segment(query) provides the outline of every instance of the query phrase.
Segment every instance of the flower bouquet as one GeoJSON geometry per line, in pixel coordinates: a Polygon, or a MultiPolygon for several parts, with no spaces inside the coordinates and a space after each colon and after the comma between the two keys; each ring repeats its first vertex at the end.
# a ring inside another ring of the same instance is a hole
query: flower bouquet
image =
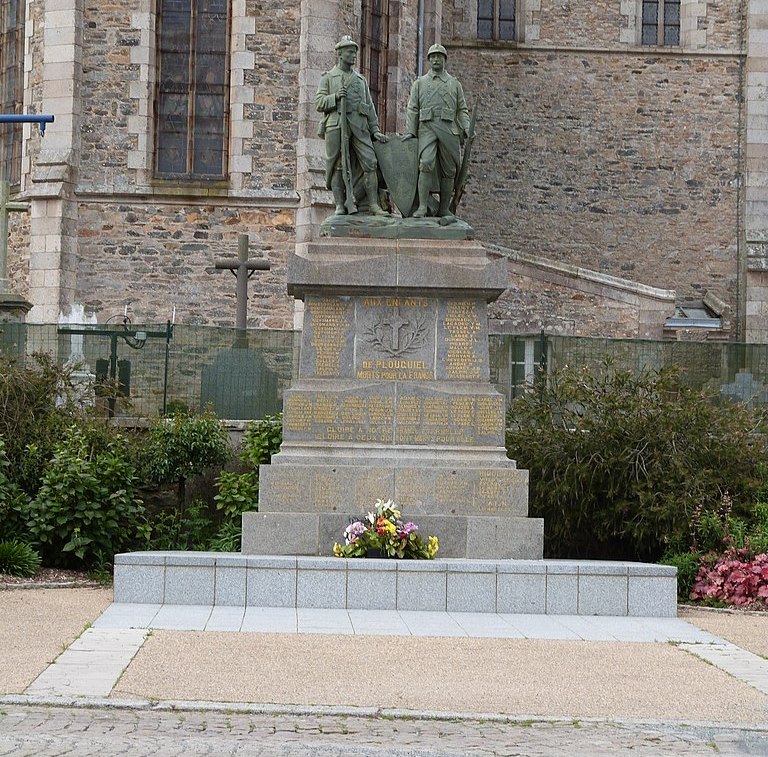
{"type": "Polygon", "coordinates": [[[352,522],[344,531],[344,544],[334,544],[333,552],[336,556],[349,558],[356,557],[376,556],[405,559],[433,559],[439,548],[437,536],[429,536],[426,543],[417,532],[419,528],[412,522],[403,522],[399,511],[392,500],[383,501],[379,498],[375,505],[375,510],[369,513],[361,520],[352,522]]]}

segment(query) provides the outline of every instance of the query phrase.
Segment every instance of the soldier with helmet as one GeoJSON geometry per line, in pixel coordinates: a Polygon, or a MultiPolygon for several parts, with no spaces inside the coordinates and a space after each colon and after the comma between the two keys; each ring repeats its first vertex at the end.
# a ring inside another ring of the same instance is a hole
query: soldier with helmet
{"type": "Polygon", "coordinates": [[[427,213],[427,204],[432,185],[433,174],[436,170],[439,180],[439,203],[438,216],[451,216],[449,208],[454,189],[455,180],[461,164],[461,145],[469,135],[470,117],[462,87],[459,81],[446,72],[447,51],[442,45],[436,44],[429,48],[427,56],[430,70],[414,82],[407,105],[406,130],[403,140],[418,138],[419,166],[418,191],[418,209],[413,213],[416,218],[424,217],[427,213]]]}
{"type": "Polygon", "coordinates": [[[377,113],[366,80],[353,67],[357,59],[358,44],[346,35],[335,47],[338,54],[338,64],[322,75],[315,99],[316,109],[325,115],[318,134],[325,139],[326,153],[326,185],[333,193],[337,215],[347,213],[345,180],[342,171],[342,151],[347,149],[355,183],[362,180],[369,206],[369,213],[376,215],[390,215],[380,207],[378,198],[377,161],[372,141],[386,142],[388,138],[379,129],[377,113]],[[348,145],[343,144],[341,119],[345,116],[348,129],[348,145]],[[339,110],[344,102],[344,114],[339,110]]]}

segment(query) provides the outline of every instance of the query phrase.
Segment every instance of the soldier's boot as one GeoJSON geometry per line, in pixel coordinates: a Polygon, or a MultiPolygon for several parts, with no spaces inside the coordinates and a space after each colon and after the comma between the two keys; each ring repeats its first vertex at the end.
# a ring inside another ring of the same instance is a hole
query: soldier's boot
{"type": "Polygon", "coordinates": [[[431,173],[423,171],[419,173],[418,184],[418,194],[419,204],[418,208],[413,215],[414,218],[421,218],[425,217],[427,213],[429,196],[431,188],[432,178],[431,173]]]}
{"type": "Polygon", "coordinates": [[[381,216],[390,216],[380,205],[378,198],[378,180],[376,172],[372,171],[365,174],[365,186],[369,207],[368,213],[372,215],[381,216]]]}
{"type": "Polygon", "coordinates": [[[348,213],[345,204],[346,194],[343,177],[340,171],[335,171],[332,177],[331,187],[334,198],[335,206],[335,215],[343,215],[348,213]]]}
{"type": "Polygon", "coordinates": [[[453,195],[454,183],[454,177],[442,177],[440,180],[440,199],[439,203],[438,216],[443,217],[449,217],[453,216],[449,209],[453,195]]]}

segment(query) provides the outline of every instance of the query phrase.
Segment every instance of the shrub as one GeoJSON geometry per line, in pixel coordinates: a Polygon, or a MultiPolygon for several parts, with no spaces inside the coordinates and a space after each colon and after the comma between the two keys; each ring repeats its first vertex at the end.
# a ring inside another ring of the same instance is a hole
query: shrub
{"type": "Polygon", "coordinates": [[[200,475],[210,468],[223,465],[231,455],[228,436],[221,422],[210,411],[200,415],[175,414],[171,419],[160,419],[151,425],[143,454],[144,468],[149,478],[159,483],[177,483],[177,509],[182,512],[186,503],[186,482],[192,475],[200,475]]]}
{"type": "Polygon", "coordinates": [[[7,574],[17,576],[32,576],[39,570],[41,561],[40,554],[29,545],[16,540],[0,542],[0,574],[7,574]]]}
{"type": "Polygon", "coordinates": [[[0,540],[9,540],[23,535],[26,529],[23,515],[29,503],[29,499],[19,486],[8,477],[7,473],[10,466],[5,450],[5,441],[0,435],[0,540]]]}
{"type": "Polygon", "coordinates": [[[222,471],[217,479],[218,492],[214,497],[217,509],[222,510],[225,518],[231,518],[239,516],[245,511],[257,509],[259,488],[258,475],[251,472],[239,473],[226,471],[222,471]]]}
{"type": "Polygon", "coordinates": [[[677,582],[677,590],[678,598],[682,600],[689,599],[696,579],[699,571],[701,553],[697,552],[685,552],[681,553],[667,552],[662,556],[659,562],[663,564],[673,566],[678,569],[677,582]]]}
{"type": "Polygon", "coordinates": [[[764,605],[768,604],[768,554],[756,554],[748,549],[730,550],[721,556],[712,555],[703,561],[690,595],[692,599],[719,602],[735,606],[764,605]]]}
{"type": "Polygon", "coordinates": [[[114,554],[136,538],[143,511],[142,503],[134,497],[135,470],[130,458],[127,440],[119,435],[108,435],[96,427],[82,428],[71,426],[55,449],[54,456],[44,474],[39,492],[27,509],[27,523],[30,536],[40,547],[45,561],[52,563],[70,563],[79,561],[87,565],[110,560],[114,554]]]}
{"type": "Polygon", "coordinates": [[[223,552],[239,552],[241,545],[241,526],[239,521],[230,520],[222,523],[214,537],[210,540],[209,547],[210,551],[223,552]]]}
{"type": "Polygon", "coordinates": [[[159,513],[149,525],[146,541],[146,549],[155,550],[208,550],[210,541],[216,533],[216,525],[207,503],[200,499],[194,499],[188,506],[183,509],[176,508],[172,510],[159,513]]]}
{"type": "Polygon", "coordinates": [[[632,372],[615,370],[606,361],[598,371],[565,369],[549,377],[539,376],[532,391],[513,401],[509,413],[508,452],[530,475],[531,515],[545,518],[546,551],[549,556],[570,557],[656,559],[670,546],[679,553],[689,548],[691,522],[694,512],[716,509],[727,490],[732,498],[732,517],[746,518],[760,483],[759,469],[767,448],[763,437],[754,433],[762,428],[763,415],[736,405],[718,406],[707,396],[682,384],[679,372],[671,370],[632,372]]]}
{"type": "Polygon", "coordinates": [[[11,357],[0,355],[0,436],[4,438],[7,457],[11,464],[9,477],[32,497],[36,493],[47,461],[52,457],[54,448],[73,421],[87,415],[77,400],[83,391],[74,385],[71,376],[73,367],[58,367],[48,353],[33,354],[31,365],[27,366],[11,357]]]}
{"type": "Polygon", "coordinates": [[[240,473],[223,471],[217,479],[218,492],[214,498],[217,508],[223,511],[225,518],[238,518],[242,512],[258,509],[259,473],[259,465],[270,463],[272,455],[278,453],[282,442],[282,414],[275,416],[268,416],[249,425],[243,436],[240,451],[240,461],[246,471],[240,473]]]}
{"type": "Polygon", "coordinates": [[[245,431],[242,441],[240,454],[241,460],[258,474],[258,467],[262,464],[269,464],[273,454],[279,452],[282,442],[282,413],[274,416],[267,416],[263,419],[252,422],[245,431]]]}

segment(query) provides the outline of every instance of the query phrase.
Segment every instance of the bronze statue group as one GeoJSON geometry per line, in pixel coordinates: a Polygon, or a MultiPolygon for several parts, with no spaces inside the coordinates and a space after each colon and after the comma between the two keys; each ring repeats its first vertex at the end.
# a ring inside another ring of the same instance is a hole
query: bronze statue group
{"type": "MultiPolygon", "coordinates": [[[[470,116],[461,83],[446,71],[447,51],[442,45],[434,44],[428,52],[429,71],[413,83],[407,107],[405,132],[399,139],[403,149],[394,153],[395,146],[389,145],[389,151],[403,170],[406,190],[397,196],[407,198],[396,203],[403,216],[419,219],[432,216],[448,221],[452,219],[466,182],[469,147],[474,136],[474,115],[470,116]],[[417,140],[417,154],[406,144],[411,140],[417,140]],[[439,197],[439,203],[429,202],[433,193],[439,197]],[[463,159],[461,147],[465,146],[463,159]]],[[[390,216],[380,202],[377,151],[390,140],[380,129],[376,111],[366,79],[354,69],[359,45],[346,35],[335,47],[338,56],[337,65],[322,75],[315,100],[317,110],[323,114],[319,135],[324,138],[326,151],[326,185],[333,193],[336,216],[357,213],[376,216],[390,216]]]]}

